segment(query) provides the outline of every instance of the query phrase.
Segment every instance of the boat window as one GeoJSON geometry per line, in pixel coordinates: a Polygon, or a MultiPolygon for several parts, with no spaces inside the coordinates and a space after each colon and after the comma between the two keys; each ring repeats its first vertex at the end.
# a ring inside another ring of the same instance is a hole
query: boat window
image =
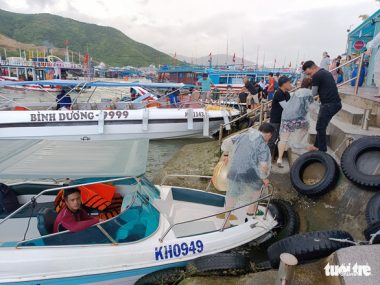
{"type": "Polygon", "coordinates": [[[18,68],[18,78],[21,80],[26,80],[26,73],[25,68],[18,68]]]}
{"type": "Polygon", "coordinates": [[[9,71],[8,67],[1,67],[0,74],[0,75],[5,76],[9,76],[9,71]]]}
{"type": "Polygon", "coordinates": [[[10,68],[10,77],[17,77],[17,68],[10,68]]]}
{"type": "Polygon", "coordinates": [[[29,81],[33,81],[34,78],[33,71],[31,68],[28,68],[27,71],[27,80],[29,81]]]}
{"type": "Polygon", "coordinates": [[[126,243],[139,240],[149,236],[157,230],[159,223],[159,212],[146,200],[145,196],[137,192],[135,198],[128,208],[118,216],[100,224],[76,233],[68,232],[68,231],[56,234],[50,235],[40,238],[19,243],[18,247],[33,246],[46,246],[79,245],[104,244],[119,243],[126,243]]]}

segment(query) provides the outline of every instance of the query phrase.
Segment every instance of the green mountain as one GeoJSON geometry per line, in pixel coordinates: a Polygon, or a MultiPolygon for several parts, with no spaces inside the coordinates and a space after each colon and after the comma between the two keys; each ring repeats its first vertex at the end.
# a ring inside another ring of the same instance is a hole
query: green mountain
{"type": "Polygon", "coordinates": [[[69,47],[71,51],[83,53],[87,50],[92,58],[97,61],[101,61],[113,66],[123,66],[127,65],[138,66],[146,66],[150,64],[168,64],[172,62],[172,58],[168,55],[152,48],[146,45],[133,40],[115,28],[85,23],[62,17],[50,14],[22,14],[5,11],[0,9],[0,33],[19,42],[25,43],[29,43],[40,46],[45,46],[59,48],[63,48],[65,40],[69,40],[69,47]]]}

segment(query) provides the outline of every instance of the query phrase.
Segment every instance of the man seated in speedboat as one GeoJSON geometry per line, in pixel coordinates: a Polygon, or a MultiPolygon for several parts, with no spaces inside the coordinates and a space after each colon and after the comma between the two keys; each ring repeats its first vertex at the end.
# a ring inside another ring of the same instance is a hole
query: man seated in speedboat
{"type": "Polygon", "coordinates": [[[81,197],[79,189],[75,188],[64,189],[64,197],[65,207],[59,213],[55,221],[54,226],[54,232],[56,232],[68,230],[72,232],[77,232],[85,229],[101,221],[99,218],[90,216],[82,207],[81,197]]]}

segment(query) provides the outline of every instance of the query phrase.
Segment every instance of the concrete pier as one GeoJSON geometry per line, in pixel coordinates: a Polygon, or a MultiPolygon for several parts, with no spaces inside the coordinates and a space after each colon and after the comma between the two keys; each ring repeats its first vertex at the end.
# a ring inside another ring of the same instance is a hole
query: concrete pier
{"type": "Polygon", "coordinates": [[[324,269],[326,277],[326,285],[378,285],[380,282],[380,245],[364,245],[360,246],[354,246],[341,249],[337,251],[327,258],[325,263],[324,269]]]}

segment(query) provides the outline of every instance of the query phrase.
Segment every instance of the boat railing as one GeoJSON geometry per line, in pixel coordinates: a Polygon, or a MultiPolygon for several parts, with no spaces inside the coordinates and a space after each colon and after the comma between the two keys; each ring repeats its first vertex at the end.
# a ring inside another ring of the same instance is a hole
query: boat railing
{"type": "MultiPolygon", "coordinates": [[[[223,232],[225,230],[231,214],[235,211],[243,208],[248,207],[254,204],[259,205],[259,203],[265,201],[265,211],[263,217],[264,221],[266,219],[270,201],[272,196],[273,196],[274,188],[272,184],[268,184],[270,185],[267,187],[262,186],[260,192],[259,198],[251,202],[229,209],[209,215],[184,221],[174,223],[169,226],[159,239],[159,242],[163,242],[165,238],[171,230],[175,227],[179,225],[187,224],[207,219],[217,217],[215,216],[225,215],[225,217],[221,227],[219,229],[220,232],[223,232]],[[268,192],[264,195],[265,190],[268,192]]],[[[253,216],[257,216],[257,212],[253,216]]]]}
{"type": "Polygon", "coordinates": [[[84,183],[65,186],[62,186],[46,189],[35,195],[27,202],[10,214],[0,221],[0,225],[2,224],[27,207],[30,205],[32,205],[36,204],[38,198],[43,195],[47,193],[54,192],[61,190],[75,188],[79,187],[84,186],[102,183],[107,183],[124,180],[134,178],[132,179],[137,179],[140,177],[134,177],[129,176],[125,177],[115,178],[84,183]]]}
{"type": "Polygon", "coordinates": [[[58,61],[54,62],[36,61],[27,60],[23,59],[14,60],[9,60],[5,59],[7,60],[2,60],[0,61],[2,66],[10,65],[11,66],[16,66],[37,67],[53,67],[64,68],[77,69],[81,69],[84,67],[80,64],[75,64],[77,63],[58,61]]]}
{"type": "MultiPolygon", "coordinates": [[[[267,120],[269,111],[271,107],[272,101],[269,101],[265,99],[263,99],[260,104],[261,105],[253,109],[248,109],[247,112],[238,117],[235,118],[229,122],[224,124],[220,124],[219,131],[219,145],[223,144],[222,143],[223,137],[223,132],[226,127],[231,125],[232,124],[248,117],[255,119],[259,118],[259,124],[267,120]]],[[[295,90],[299,88],[294,88],[291,92],[295,91],[295,90]]]]}
{"type": "Polygon", "coordinates": [[[209,180],[209,181],[205,190],[203,191],[208,192],[211,186],[211,182],[212,176],[201,175],[183,174],[169,174],[165,173],[165,174],[161,180],[160,185],[161,187],[166,182],[168,178],[180,177],[185,178],[192,178],[205,179],[209,180]]]}

